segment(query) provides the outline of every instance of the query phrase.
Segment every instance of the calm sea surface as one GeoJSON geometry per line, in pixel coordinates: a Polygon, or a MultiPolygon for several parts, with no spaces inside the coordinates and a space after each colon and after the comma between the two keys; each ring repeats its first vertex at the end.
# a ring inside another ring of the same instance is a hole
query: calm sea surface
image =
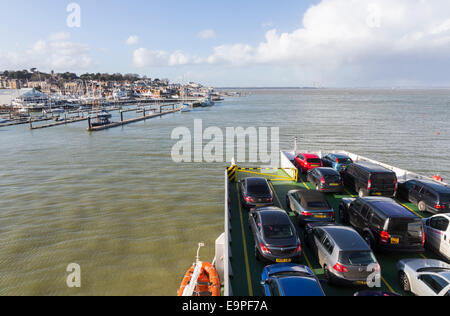
{"type": "Polygon", "coordinates": [[[87,122],[30,132],[27,125],[0,129],[0,295],[174,295],[186,270],[194,260],[197,242],[204,241],[209,246],[201,252],[203,260],[213,260],[214,242],[223,230],[223,174],[226,163],[201,164],[189,163],[177,164],[171,161],[171,150],[176,141],[170,139],[173,128],[184,126],[193,130],[193,119],[202,119],[204,126],[233,127],[280,127],[281,149],[293,149],[293,137],[299,137],[299,146],[305,150],[326,150],[343,149],[429,176],[438,173],[450,181],[450,90],[258,90],[244,98],[231,98],[215,107],[184,114],[177,114],[92,134],[86,133],[87,122]],[[70,289],[66,287],[67,265],[74,262],[81,266],[82,289],[70,289]]]}

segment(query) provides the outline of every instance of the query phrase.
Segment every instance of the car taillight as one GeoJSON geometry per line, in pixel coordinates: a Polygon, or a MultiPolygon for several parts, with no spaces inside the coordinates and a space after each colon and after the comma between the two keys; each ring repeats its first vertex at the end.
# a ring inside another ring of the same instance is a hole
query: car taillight
{"type": "Polygon", "coordinates": [[[372,187],[372,182],[370,179],[368,182],[367,190],[370,191],[372,187]]]}
{"type": "Polygon", "coordinates": [[[389,241],[390,237],[388,232],[384,231],[382,231],[380,235],[381,242],[385,244],[387,244],[389,241]]]}
{"type": "Polygon", "coordinates": [[[267,197],[266,202],[273,202],[273,198],[268,198],[267,197]]]}
{"type": "Polygon", "coordinates": [[[426,240],[426,236],[425,232],[423,232],[422,241],[422,245],[425,245],[426,240]]]}
{"type": "Polygon", "coordinates": [[[398,182],[396,179],[395,184],[395,191],[399,190],[398,189],[398,182]]]}
{"type": "Polygon", "coordinates": [[[336,265],[332,268],[335,270],[341,273],[347,273],[349,271],[348,268],[338,263],[336,263],[336,265]]]}
{"type": "Polygon", "coordinates": [[[324,177],[322,177],[320,181],[323,186],[325,183],[326,183],[324,177]]]}
{"type": "Polygon", "coordinates": [[[446,208],[445,205],[442,205],[438,204],[434,206],[436,207],[435,208],[440,210],[441,209],[445,209],[446,208]]]}
{"type": "Polygon", "coordinates": [[[335,212],[331,212],[329,213],[330,217],[334,218],[335,216],[335,212]]]}
{"type": "Polygon", "coordinates": [[[270,254],[270,252],[268,248],[263,244],[261,242],[260,247],[262,252],[266,254],[270,254]]]}
{"type": "Polygon", "coordinates": [[[313,216],[313,214],[308,212],[301,212],[301,215],[304,216],[313,216]]]}
{"type": "Polygon", "coordinates": [[[297,253],[302,251],[302,249],[301,244],[299,244],[295,251],[297,253]]]}
{"type": "Polygon", "coordinates": [[[246,196],[245,197],[246,202],[250,202],[251,203],[256,201],[252,198],[247,196],[246,196]]]}
{"type": "Polygon", "coordinates": [[[379,264],[376,264],[376,265],[373,270],[373,272],[380,272],[381,270],[381,268],[379,264]]]}

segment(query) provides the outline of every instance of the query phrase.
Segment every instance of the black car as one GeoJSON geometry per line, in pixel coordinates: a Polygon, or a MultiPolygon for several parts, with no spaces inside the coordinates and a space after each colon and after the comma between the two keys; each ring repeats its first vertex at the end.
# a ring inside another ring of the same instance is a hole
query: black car
{"type": "Polygon", "coordinates": [[[309,171],[307,175],[307,180],[315,185],[316,190],[327,193],[339,193],[343,191],[343,182],[341,176],[339,172],[332,168],[317,168],[309,171]]]}
{"type": "Polygon", "coordinates": [[[348,199],[343,199],[339,207],[341,222],[348,223],[356,229],[371,247],[373,250],[385,250],[415,252],[419,253],[424,251],[425,237],[425,232],[423,223],[421,218],[411,212],[390,198],[380,197],[364,197],[366,198],[348,199]]]}
{"type": "Polygon", "coordinates": [[[351,164],[344,173],[344,183],[346,187],[358,193],[360,197],[371,196],[378,196],[393,197],[396,195],[397,187],[397,178],[396,173],[381,166],[367,162],[357,162],[359,163],[351,164]]]}
{"type": "Polygon", "coordinates": [[[300,262],[300,260],[302,250],[301,243],[296,230],[289,217],[285,211],[274,207],[267,207],[263,208],[255,208],[250,210],[249,217],[249,225],[254,237],[255,245],[255,255],[258,261],[265,261],[273,263],[283,263],[300,262]]]}
{"type": "Polygon", "coordinates": [[[243,206],[247,208],[266,206],[270,206],[274,204],[274,198],[273,193],[268,182],[265,178],[248,178],[240,182],[241,190],[241,201],[243,206]]]}
{"type": "Polygon", "coordinates": [[[450,213],[450,187],[446,185],[437,183],[437,182],[430,180],[411,180],[403,183],[399,183],[398,197],[417,205],[420,211],[424,212],[426,211],[434,214],[443,213],[450,213]]]}

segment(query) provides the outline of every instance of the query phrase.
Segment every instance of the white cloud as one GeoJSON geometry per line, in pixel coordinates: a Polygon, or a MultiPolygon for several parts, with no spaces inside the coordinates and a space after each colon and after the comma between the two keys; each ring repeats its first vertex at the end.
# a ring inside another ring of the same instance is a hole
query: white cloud
{"type": "MultiPolygon", "coordinates": [[[[281,33],[275,29],[266,32],[265,40],[256,45],[239,43],[215,46],[211,55],[194,59],[196,63],[238,66],[262,65],[272,67],[284,67],[286,74],[296,71],[304,78],[334,82],[345,80],[359,84],[374,82],[393,82],[444,79],[450,82],[449,75],[442,72],[443,64],[450,67],[450,20],[448,16],[450,5],[449,0],[376,0],[323,0],[316,5],[309,8],[304,14],[302,27],[292,31],[281,33]]],[[[175,52],[180,58],[172,58],[178,62],[169,62],[171,54],[164,52],[163,64],[173,66],[192,62],[193,58],[186,57],[186,53],[175,52]]]]}
{"type": "Polygon", "coordinates": [[[201,31],[198,35],[199,38],[204,39],[214,39],[216,36],[216,34],[214,30],[210,29],[206,29],[206,30],[201,31]]]}
{"type": "Polygon", "coordinates": [[[133,56],[133,62],[136,67],[141,68],[153,67],[166,66],[179,66],[191,64],[199,64],[203,62],[203,60],[199,58],[192,56],[187,55],[180,51],[176,51],[172,53],[167,52],[162,50],[154,51],[149,50],[145,48],[139,48],[134,51],[133,56]]]}
{"type": "Polygon", "coordinates": [[[70,34],[63,32],[52,34],[46,39],[42,39],[37,41],[28,49],[22,52],[8,52],[0,53],[0,69],[22,69],[34,67],[44,70],[67,71],[74,71],[84,69],[88,69],[93,63],[88,45],[70,41],[70,34]]]}
{"type": "Polygon", "coordinates": [[[139,44],[140,40],[139,36],[133,35],[129,37],[126,42],[127,45],[135,45],[139,44]]]}

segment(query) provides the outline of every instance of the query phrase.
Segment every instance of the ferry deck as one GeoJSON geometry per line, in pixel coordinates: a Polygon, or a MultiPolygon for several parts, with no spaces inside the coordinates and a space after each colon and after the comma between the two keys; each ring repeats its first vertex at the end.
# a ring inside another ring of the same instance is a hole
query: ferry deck
{"type": "MultiPolygon", "coordinates": [[[[282,152],[282,169],[258,169],[235,167],[235,179],[230,181],[229,170],[226,174],[225,232],[218,240],[222,246],[216,246],[216,259],[220,251],[223,264],[216,264],[223,277],[224,287],[223,291],[225,296],[263,296],[263,290],[260,284],[261,276],[264,264],[256,260],[254,252],[254,240],[248,224],[248,211],[241,206],[240,199],[239,185],[237,181],[249,177],[263,177],[270,179],[269,183],[275,195],[275,206],[286,210],[286,195],[289,190],[304,189],[313,190],[313,185],[307,182],[305,175],[295,173],[293,164],[294,152],[282,152]]],[[[423,254],[374,253],[381,267],[382,277],[381,288],[376,289],[337,286],[326,284],[322,285],[327,296],[350,296],[359,291],[368,290],[388,292],[392,292],[402,295],[409,295],[400,289],[396,267],[397,261],[407,258],[413,258],[442,259],[427,249],[423,254]]],[[[314,255],[305,243],[302,229],[298,226],[295,215],[292,211],[289,214],[301,238],[303,251],[302,264],[307,265],[316,274],[319,279],[325,279],[324,272],[314,255]]],[[[339,224],[339,204],[343,198],[356,198],[357,194],[346,189],[343,194],[327,194],[327,199],[335,211],[337,221],[339,224]]],[[[425,178],[421,176],[383,164],[382,165],[395,171],[400,181],[415,178],[425,178]]],[[[400,200],[396,200],[409,210],[422,218],[430,218],[431,214],[420,212],[416,205],[400,200]]],[[[365,160],[380,163],[372,160],[349,153],[346,153],[355,161],[365,160]]]]}

